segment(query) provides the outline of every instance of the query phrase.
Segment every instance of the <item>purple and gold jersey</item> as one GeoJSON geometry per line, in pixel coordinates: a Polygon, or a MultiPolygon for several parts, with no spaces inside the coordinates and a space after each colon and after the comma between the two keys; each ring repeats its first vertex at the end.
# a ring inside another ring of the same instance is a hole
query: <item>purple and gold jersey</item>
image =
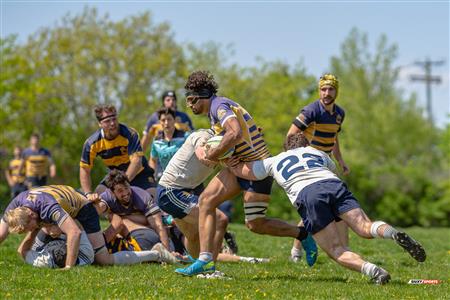
{"type": "Polygon", "coordinates": [[[304,107],[301,111],[295,122],[299,122],[306,137],[309,141],[312,147],[325,152],[329,154],[332,151],[336,141],[336,135],[341,130],[341,126],[344,120],[345,114],[344,110],[340,107],[334,104],[334,111],[330,114],[319,100],[318,100],[304,107]]]}
{"type": "Polygon", "coordinates": [[[27,207],[39,215],[41,221],[45,223],[61,225],[68,215],[75,218],[82,207],[89,203],[85,196],[78,192],[70,186],[58,185],[52,185],[50,186],[44,186],[20,193],[18,196],[13,199],[6,209],[5,213],[18,207],[27,207]]]}
{"type": "MultiPolygon", "coordinates": [[[[143,152],[141,147],[138,133],[133,129],[119,123],[119,135],[115,138],[111,140],[106,139],[102,129],[100,129],[87,139],[84,145],[80,163],[80,167],[90,169],[93,167],[93,163],[96,156],[100,156],[105,164],[110,170],[114,169],[118,169],[122,171],[126,171],[130,163],[130,157],[135,155],[140,156],[143,156],[143,152]]],[[[143,170],[149,166],[146,158],[142,157],[142,167],[138,173],[138,174],[143,170]]]]}
{"type": "Polygon", "coordinates": [[[211,104],[208,116],[210,120],[211,127],[214,131],[216,135],[224,135],[224,125],[227,120],[232,117],[237,118],[243,134],[241,139],[235,146],[235,151],[233,156],[239,156],[242,161],[251,161],[263,159],[269,157],[270,154],[266,144],[251,115],[242,107],[237,103],[227,98],[223,97],[213,96],[211,99],[211,104]]]}
{"type": "Polygon", "coordinates": [[[142,214],[147,217],[160,211],[158,206],[153,202],[149,193],[139,187],[131,186],[131,192],[130,203],[126,206],[122,205],[116,198],[112,191],[108,189],[100,195],[101,200],[107,207],[109,212],[116,214],[120,216],[124,216],[134,214],[142,214]]]}
{"type": "Polygon", "coordinates": [[[25,162],[25,169],[26,177],[43,177],[48,175],[48,170],[49,166],[53,163],[52,157],[50,151],[44,148],[41,148],[37,150],[32,150],[31,148],[27,148],[22,152],[22,157],[25,162]]]}

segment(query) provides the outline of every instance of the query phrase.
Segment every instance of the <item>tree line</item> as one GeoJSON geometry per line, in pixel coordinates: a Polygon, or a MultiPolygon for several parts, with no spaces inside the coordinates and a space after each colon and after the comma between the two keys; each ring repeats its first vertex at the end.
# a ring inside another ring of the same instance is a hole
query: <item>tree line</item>
{"type": "MultiPolygon", "coordinates": [[[[200,45],[177,43],[168,23],[154,23],[151,13],[147,12],[118,21],[113,21],[107,16],[99,16],[95,8],[86,8],[80,15],[65,15],[56,26],[41,29],[30,36],[26,42],[18,43],[16,37],[12,35],[0,40],[1,61],[0,84],[0,103],[2,170],[6,168],[10,154],[15,145],[25,146],[29,136],[34,132],[43,135],[42,144],[52,151],[58,170],[58,178],[52,182],[79,186],[78,173],[81,150],[85,139],[98,128],[93,111],[96,103],[113,103],[120,111],[120,121],[141,132],[149,115],[161,105],[160,95],[164,89],[175,89],[178,93],[178,110],[187,111],[182,97],[184,82],[191,71],[205,68],[214,74],[219,84],[219,93],[237,101],[250,112],[262,128],[266,140],[272,153],[280,153],[285,135],[292,121],[302,107],[318,98],[317,79],[322,74],[310,74],[301,62],[293,66],[281,61],[259,60],[258,66],[244,67],[227,62],[232,52],[229,47],[213,42],[200,45]]],[[[394,66],[398,53],[397,45],[390,43],[385,35],[379,37],[374,48],[368,43],[368,35],[354,28],[342,43],[339,55],[330,58],[329,71],[336,74],[341,82],[337,103],[346,110],[346,117],[340,137],[341,150],[352,171],[350,175],[344,179],[370,216],[400,225],[450,226],[450,125],[441,130],[428,122],[417,103],[415,95],[407,97],[395,86],[399,72],[394,66]]],[[[274,186],[269,215],[294,220],[297,215],[281,189],[274,186]]],[[[0,184],[1,206],[5,206],[10,200],[6,180],[2,177],[0,184]]],[[[206,128],[210,125],[205,117],[196,117],[188,110],[196,128],[206,128]]],[[[106,172],[101,164],[95,164],[93,180],[98,183],[106,172]]],[[[237,208],[237,219],[243,219],[241,201],[235,201],[237,208]]]]}

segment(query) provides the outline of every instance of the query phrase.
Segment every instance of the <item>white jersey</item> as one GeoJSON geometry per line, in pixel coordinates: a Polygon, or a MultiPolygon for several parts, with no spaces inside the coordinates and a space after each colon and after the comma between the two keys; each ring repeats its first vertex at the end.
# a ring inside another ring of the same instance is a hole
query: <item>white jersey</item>
{"type": "Polygon", "coordinates": [[[198,130],[189,135],[182,146],[171,159],[158,183],[166,188],[183,189],[193,189],[203,183],[213,171],[214,169],[207,166],[200,162],[195,154],[195,149],[203,144],[215,134],[210,130],[198,130]]]}
{"type": "Polygon", "coordinates": [[[327,179],[335,179],[340,180],[334,172],[336,170],[336,166],[329,156],[324,152],[309,146],[307,147],[302,147],[283,152],[273,157],[268,158],[261,161],[257,161],[253,163],[253,173],[258,179],[262,179],[268,176],[273,176],[277,182],[286,192],[291,202],[295,202],[299,193],[307,186],[315,182],[327,179]]]}

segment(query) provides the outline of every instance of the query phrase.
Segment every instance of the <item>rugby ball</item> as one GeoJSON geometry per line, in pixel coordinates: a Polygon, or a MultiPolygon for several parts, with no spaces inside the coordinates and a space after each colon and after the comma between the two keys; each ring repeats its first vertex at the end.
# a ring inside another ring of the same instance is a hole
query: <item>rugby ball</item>
{"type": "MultiPolygon", "coordinates": [[[[209,139],[206,143],[208,145],[213,149],[215,148],[221,143],[223,136],[216,135],[209,139]]],[[[219,160],[225,159],[230,157],[233,155],[235,148],[233,147],[227,150],[223,155],[219,157],[219,160]]]]}

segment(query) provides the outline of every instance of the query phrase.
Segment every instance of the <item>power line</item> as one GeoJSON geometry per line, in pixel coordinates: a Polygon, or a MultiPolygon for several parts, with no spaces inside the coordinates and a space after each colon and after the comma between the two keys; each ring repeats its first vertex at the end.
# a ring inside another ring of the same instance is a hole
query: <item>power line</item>
{"type": "Polygon", "coordinates": [[[438,84],[441,83],[441,76],[432,76],[432,66],[439,66],[444,64],[445,62],[444,60],[432,61],[428,58],[424,61],[417,61],[413,64],[423,67],[426,75],[411,75],[410,78],[411,81],[420,81],[425,82],[426,86],[426,97],[427,103],[426,105],[427,115],[430,122],[433,123],[432,106],[431,84],[434,83],[438,84]]]}

